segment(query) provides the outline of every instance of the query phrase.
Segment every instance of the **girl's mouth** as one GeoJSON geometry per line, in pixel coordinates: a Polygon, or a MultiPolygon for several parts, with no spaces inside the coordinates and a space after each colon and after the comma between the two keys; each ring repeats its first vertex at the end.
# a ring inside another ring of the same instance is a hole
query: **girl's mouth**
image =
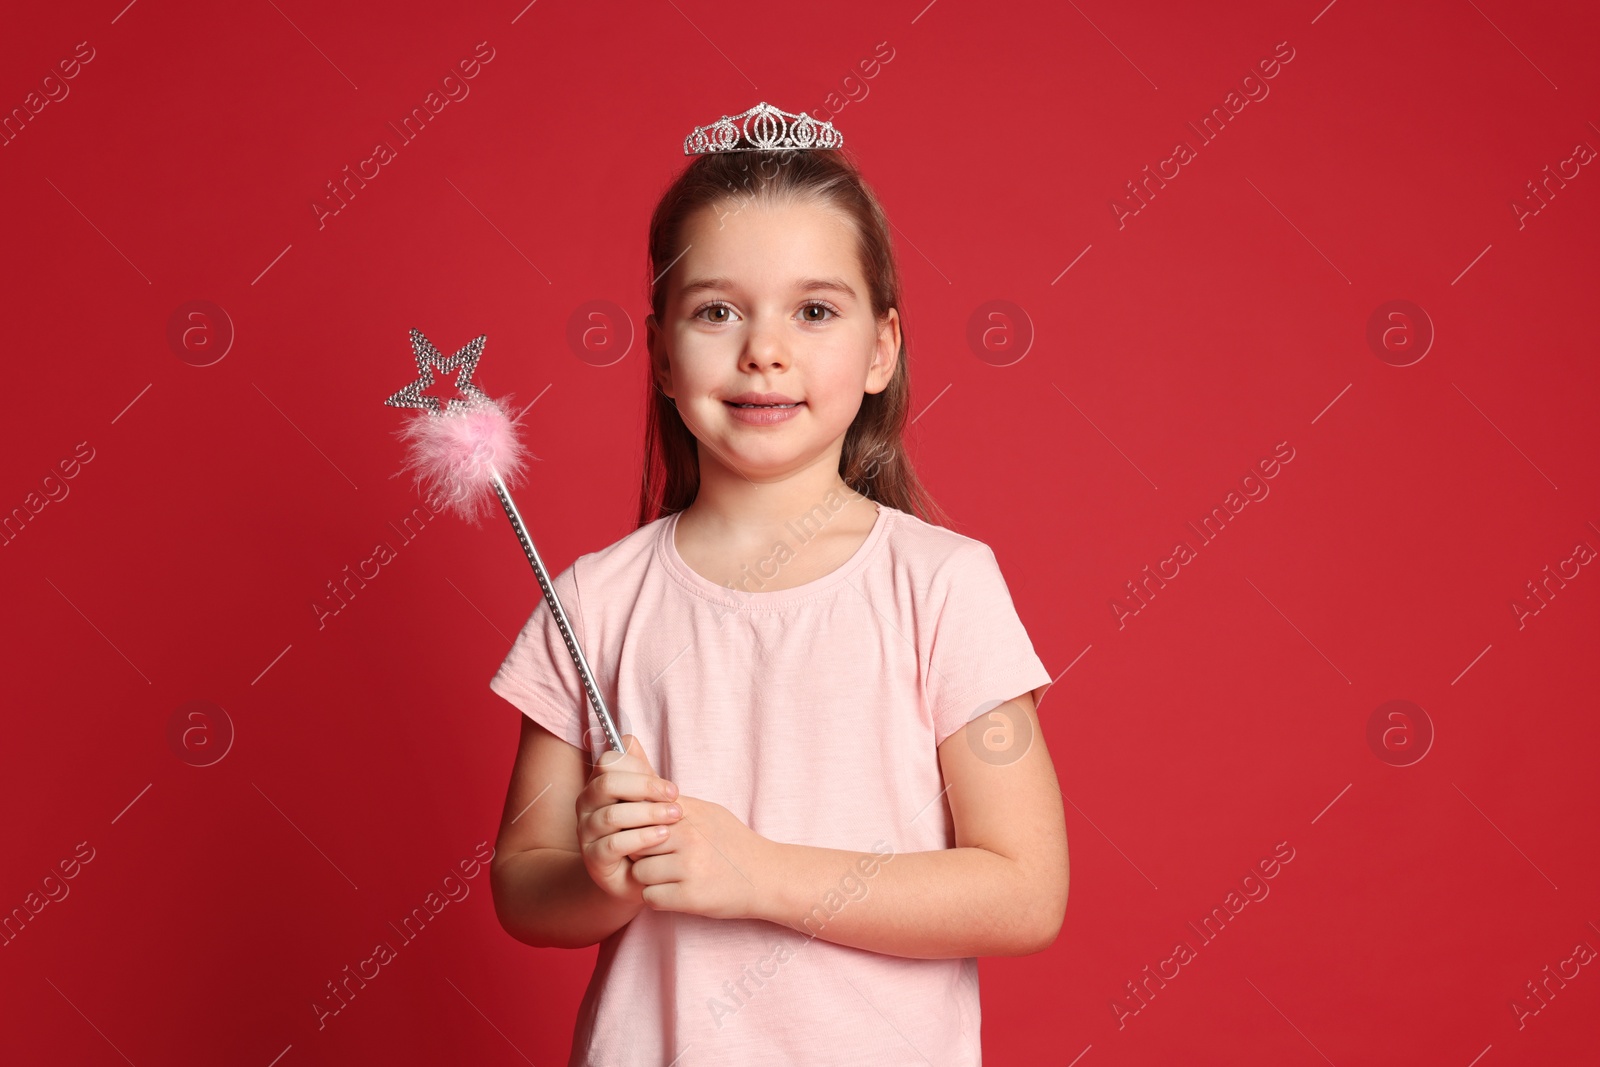
{"type": "Polygon", "coordinates": [[[724,402],[729,409],[731,418],[744,424],[765,426],[785,422],[797,416],[799,407],[804,406],[804,400],[785,404],[757,404],[724,402]]]}

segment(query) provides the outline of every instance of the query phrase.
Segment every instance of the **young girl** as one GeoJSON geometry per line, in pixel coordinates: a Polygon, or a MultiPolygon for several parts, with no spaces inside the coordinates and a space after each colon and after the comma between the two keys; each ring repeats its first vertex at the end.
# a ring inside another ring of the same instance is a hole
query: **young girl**
{"type": "Polygon", "coordinates": [[[583,555],[552,581],[628,749],[610,753],[550,609],[540,601],[489,686],[525,714],[491,876],[497,915],[508,933],[533,946],[601,947],[575,1026],[570,1065],[979,1065],[981,1056],[977,956],[1036,953],[1055,940],[1067,901],[1068,865],[1061,797],[1034,707],[1050,676],[1035,653],[989,547],[917,515],[937,516],[902,448],[910,395],[897,272],[886,217],[854,165],[837,148],[746,148],[700,153],[665,194],[650,223],[649,411],[639,527],[604,549],[583,555]]]}

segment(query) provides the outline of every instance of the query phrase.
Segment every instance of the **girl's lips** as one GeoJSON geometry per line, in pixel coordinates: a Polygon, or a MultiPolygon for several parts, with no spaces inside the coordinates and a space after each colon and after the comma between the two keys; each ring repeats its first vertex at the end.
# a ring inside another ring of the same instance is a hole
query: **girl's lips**
{"type": "Polygon", "coordinates": [[[738,421],[753,425],[770,425],[784,422],[795,416],[804,405],[804,401],[799,401],[788,407],[765,406],[757,407],[740,407],[731,402],[724,401],[725,405],[733,418],[738,421]]]}

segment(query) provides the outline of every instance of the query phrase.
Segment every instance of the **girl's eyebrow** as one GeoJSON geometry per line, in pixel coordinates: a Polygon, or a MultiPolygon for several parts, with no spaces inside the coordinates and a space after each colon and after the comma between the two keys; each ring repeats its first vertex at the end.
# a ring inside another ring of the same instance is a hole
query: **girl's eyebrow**
{"type": "MultiPolygon", "coordinates": [[[[804,293],[819,291],[832,291],[850,298],[855,298],[857,294],[853,288],[841,278],[823,278],[819,279],[800,279],[795,286],[796,291],[804,293]]],[[[734,289],[738,286],[729,279],[716,277],[688,280],[679,291],[680,298],[687,298],[701,292],[734,289]]]]}

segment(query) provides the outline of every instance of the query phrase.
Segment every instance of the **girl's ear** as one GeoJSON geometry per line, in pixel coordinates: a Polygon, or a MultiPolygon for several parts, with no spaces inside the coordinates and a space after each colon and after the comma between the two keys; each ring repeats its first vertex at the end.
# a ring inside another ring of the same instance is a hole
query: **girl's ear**
{"type": "Polygon", "coordinates": [[[901,336],[897,309],[891,307],[880,322],[872,363],[870,364],[866,392],[877,393],[886,389],[893,376],[898,361],[901,344],[901,336]]]}

